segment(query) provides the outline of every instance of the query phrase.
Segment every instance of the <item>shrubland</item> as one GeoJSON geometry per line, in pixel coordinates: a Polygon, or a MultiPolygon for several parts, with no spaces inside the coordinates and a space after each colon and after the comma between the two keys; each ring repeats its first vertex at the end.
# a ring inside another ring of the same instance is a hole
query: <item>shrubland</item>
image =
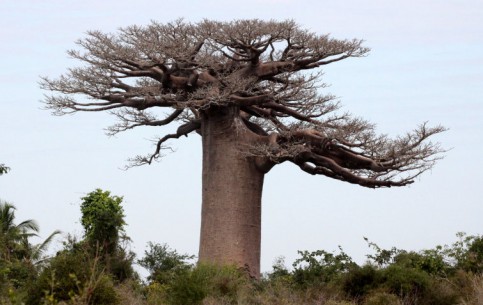
{"type": "Polygon", "coordinates": [[[0,209],[0,304],[70,304],[74,305],[101,304],[135,304],[197,305],[231,304],[276,305],[307,304],[336,305],[359,304],[363,305],[450,304],[472,305],[483,304],[483,236],[458,233],[455,243],[415,252],[396,248],[384,249],[366,238],[369,252],[366,263],[358,264],[340,247],[337,251],[299,251],[299,257],[288,267],[282,258],[275,259],[271,270],[258,279],[251,278],[246,271],[231,265],[224,266],[195,263],[195,256],[179,253],[165,244],[149,242],[142,258],[136,260],[135,255],[128,250],[129,239],[124,230],[125,223],[121,197],[113,196],[107,191],[98,189],[81,198],[81,208],[84,233],[82,237],[67,235],[64,239],[61,250],[48,256],[47,246],[59,232],[54,232],[41,244],[31,244],[31,239],[38,231],[38,226],[34,220],[16,222],[14,205],[1,201],[0,209]],[[141,279],[134,269],[135,264],[149,271],[147,278],[141,279]]]}

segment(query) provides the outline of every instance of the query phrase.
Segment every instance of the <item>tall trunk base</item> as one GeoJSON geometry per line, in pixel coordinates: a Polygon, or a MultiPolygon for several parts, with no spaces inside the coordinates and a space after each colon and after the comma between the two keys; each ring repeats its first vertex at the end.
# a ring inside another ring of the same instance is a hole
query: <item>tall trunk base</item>
{"type": "Polygon", "coordinates": [[[225,108],[223,113],[202,120],[203,160],[202,187],[202,215],[199,258],[200,262],[206,262],[218,264],[233,264],[248,271],[252,277],[258,278],[260,273],[261,219],[261,201],[264,173],[257,168],[255,162],[241,153],[240,148],[256,141],[257,136],[247,130],[237,115],[238,111],[225,108]]]}

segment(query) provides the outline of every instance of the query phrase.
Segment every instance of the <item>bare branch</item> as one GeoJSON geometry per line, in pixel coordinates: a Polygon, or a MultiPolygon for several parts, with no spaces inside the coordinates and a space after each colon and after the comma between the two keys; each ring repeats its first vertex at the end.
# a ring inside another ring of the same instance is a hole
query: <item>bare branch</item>
{"type": "Polygon", "coordinates": [[[109,111],[119,121],[108,129],[108,135],[142,126],[163,126],[178,121],[184,121],[176,133],[169,134],[159,139],[154,153],[146,157],[135,157],[133,165],[150,163],[160,157],[165,142],[199,129],[201,118],[210,119],[210,109],[222,107],[237,111],[244,125],[259,138],[264,139],[266,144],[254,143],[247,154],[279,163],[287,161],[294,163],[304,171],[370,187],[402,186],[411,183],[414,178],[432,167],[444,151],[436,144],[429,142],[429,138],[443,131],[442,127],[429,128],[425,123],[412,132],[394,139],[376,133],[373,124],[345,113],[336,113],[340,106],[333,95],[320,93],[327,85],[321,82],[321,67],[349,58],[366,56],[369,50],[360,39],[338,40],[326,35],[319,35],[300,28],[294,21],[237,20],[230,22],[203,21],[195,24],[180,19],[164,24],[153,22],[146,26],[132,26],[120,29],[117,34],[107,34],[97,31],[91,31],[77,43],[79,48],[68,52],[71,57],[82,62],[81,67],[69,69],[67,73],[56,79],[41,78],[41,87],[57,94],[44,97],[45,107],[57,115],[86,111],[109,111]],[[171,113],[162,119],[153,114],[160,108],[171,108],[171,113]]]}
{"type": "Polygon", "coordinates": [[[161,150],[166,149],[170,149],[162,145],[169,139],[177,139],[183,136],[188,136],[188,134],[199,129],[201,125],[201,121],[190,121],[178,127],[177,132],[170,134],[164,136],[157,141],[156,148],[153,154],[145,156],[137,156],[129,160],[131,164],[126,167],[127,168],[144,165],[145,164],[150,164],[154,161],[158,160],[161,156],[161,150]]]}
{"type": "Polygon", "coordinates": [[[164,119],[160,120],[155,119],[154,117],[141,110],[142,111],[128,109],[124,109],[121,111],[111,113],[119,119],[120,123],[114,125],[109,127],[107,134],[111,136],[123,131],[135,128],[141,126],[162,126],[167,125],[177,119],[183,111],[179,109],[174,111],[168,116],[164,119]]]}

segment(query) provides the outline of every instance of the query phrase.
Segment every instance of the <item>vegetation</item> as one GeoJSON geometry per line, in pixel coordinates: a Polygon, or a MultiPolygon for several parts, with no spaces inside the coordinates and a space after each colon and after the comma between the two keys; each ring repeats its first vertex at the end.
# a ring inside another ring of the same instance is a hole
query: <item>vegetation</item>
{"type": "Polygon", "coordinates": [[[44,98],[45,105],[55,116],[81,112],[110,112],[118,121],[107,130],[110,135],[144,126],[155,127],[170,125],[173,131],[159,138],[152,153],[133,157],[131,166],[150,164],[162,157],[168,141],[186,136],[200,135],[203,155],[202,204],[199,260],[206,262],[231,262],[249,270],[252,276],[260,277],[261,203],[264,177],[275,165],[290,161],[304,172],[372,188],[403,186],[414,182],[416,177],[432,168],[444,150],[436,143],[431,143],[432,136],[445,131],[443,127],[424,124],[403,136],[392,138],[376,133],[374,124],[338,111],[339,106],[335,95],[320,93],[327,85],[322,82],[322,67],[346,59],[366,56],[369,50],[360,39],[341,40],[311,32],[291,21],[236,20],[231,22],[204,21],[193,23],[177,20],[164,24],[153,22],[146,26],[129,26],[112,33],[90,31],[85,38],[78,40],[78,48],[67,53],[82,64],[55,79],[43,76],[40,87],[53,93],[44,98]]]}
{"type": "Polygon", "coordinates": [[[98,189],[81,198],[81,222],[84,228],[84,233],[81,239],[68,235],[61,250],[51,257],[46,255],[47,248],[59,231],[54,232],[40,244],[31,244],[31,238],[38,235],[39,227],[36,221],[29,219],[17,223],[14,205],[0,200],[0,305],[28,304],[75,305],[219,305],[237,304],[258,305],[302,305],[306,304],[337,305],[478,305],[483,303],[483,236],[458,233],[456,242],[451,245],[439,246],[417,252],[394,248],[384,249],[365,238],[372,253],[368,254],[366,263],[359,265],[340,247],[335,253],[323,250],[311,251],[299,251],[299,256],[289,269],[281,258],[276,259],[271,271],[256,280],[249,272],[234,265],[194,264],[194,256],[179,253],[165,244],[149,243],[143,257],[135,262],[150,272],[145,281],[141,280],[133,269],[135,255],[125,248],[129,240],[124,231],[125,223],[121,197],[111,195],[109,191],[98,189]]]}
{"type": "MultiPolygon", "coordinates": [[[[162,126],[178,122],[177,131],[160,138],[153,153],[132,159],[132,166],[151,163],[159,159],[167,141],[194,134],[202,136],[203,160],[203,205],[199,264],[193,264],[194,256],[177,252],[165,244],[149,243],[144,256],[136,262],[150,273],[144,282],[134,271],[135,256],[126,246],[130,240],[123,229],[126,224],[121,198],[98,188],[81,199],[81,222],[85,231],[81,237],[67,236],[60,251],[48,257],[46,250],[59,231],[55,231],[40,244],[32,244],[32,238],[37,236],[40,227],[33,219],[16,222],[14,205],[0,200],[0,304],[142,305],[281,304],[360,305],[483,304],[483,236],[469,236],[458,232],[456,243],[416,252],[394,248],[384,249],[366,239],[371,252],[364,264],[357,264],[340,246],[338,251],[299,251],[299,256],[288,269],[281,258],[275,261],[272,271],[260,276],[260,210],[264,175],[274,166],[284,162],[292,162],[305,172],[371,188],[403,186],[413,183],[415,178],[431,168],[445,150],[428,140],[445,129],[439,125],[432,128],[424,124],[404,136],[393,139],[376,134],[373,123],[335,112],[339,107],[334,96],[318,93],[327,85],[320,82],[320,67],[349,58],[365,56],[369,51],[360,40],[339,40],[309,32],[292,21],[283,22],[252,20],[226,22],[204,21],[194,24],[179,20],[165,24],[153,23],[145,27],[134,26],[120,29],[115,35],[92,31],[77,43],[83,50],[73,50],[68,53],[83,64],[57,79],[42,78],[41,87],[58,95],[46,96],[44,103],[56,116],[83,111],[108,111],[120,120],[108,129],[110,135],[142,126],[162,126]],[[220,265],[228,260],[239,265],[220,265]],[[227,243],[238,245],[228,248],[227,243]]],[[[0,177],[11,169],[0,163],[0,177]]]]}
{"type": "Polygon", "coordinates": [[[125,224],[121,197],[111,196],[109,192],[98,189],[83,197],[81,207],[82,216],[81,221],[85,232],[81,241],[69,235],[63,245],[63,249],[50,258],[45,255],[46,248],[59,231],[55,231],[42,244],[34,245],[30,243],[30,238],[36,235],[39,228],[35,220],[28,220],[15,224],[15,206],[0,201],[0,304],[56,304],[60,302],[69,302],[73,304],[117,304],[121,301],[115,287],[131,280],[139,282],[133,268],[134,254],[127,250],[124,246],[129,239],[125,236],[123,228],[125,224]]]}
{"type": "Polygon", "coordinates": [[[122,204],[123,197],[111,196],[109,191],[104,191],[99,188],[82,198],[81,211],[82,215],[81,222],[85,230],[84,237],[84,248],[91,251],[93,255],[99,256],[106,269],[110,273],[117,279],[122,281],[133,276],[134,272],[131,265],[134,258],[134,254],[126,250],[123,246],[125,242],[129,242],[129,237],[125,236],[124,227],[125,224],[122,204]]]}
{"type": "Polygon", "coordinates": [[[341,248],[333,253],[323,250],[311,251],[299,251],[299,258],[288,268],[281,257],[276,260],[271,271],[265,274],[258,280],[251,277],[247,271],[231,265],[194,264],[194,256],[177,252],[165,244],[149,243],[143,257],[136,262],[150,272],[145,281],[141,280],[133,270],[134,255],[125,249],[123,241],[128,240],[124,232],[125,223],[121,197],[111,196],[109,192],[98,189],[83,197],[81,206],[84,234],[81,240],[69,235],[63,243],[63,248],[50,258],[45,256],[46,248],[57,231],[39,245],[31,245],[30,238],[38,233],[38,226],[33,219],[15,223],[15,206],[4,202],[0,203],[0,304],[65,304],[80,305],[97,304],[182,305],[249,304],[266,305],[270,304],[371,305],[448,304],[475,305],[483,302],[483,235],[474,236],[458,233],[456,243],[417,252],[394,248],[384,249],[366,239],[372,253],[368,254],[366,263],[359,265],[341,248]]]}
{"type": "Polygon", "coordinates": [[[123,198],[116,196],[110,196],[110,191],[102,191],[101,189],[97,189],[82,198],[81,211],[82,215],[81,222],[85,230],[85,239],[92,245],[96,245],[102,248],[102,251],[112,255],[115,251],[118,244],[119,238],[125,224],[124,219],[123,209],[121,205],[123,198]]]}
{"type": "Polygon", "coordinates": [[[46,264],[46,259],[45,252],[48,246],[56,235],[61,231],[55,231],[40,244],[32,244],[30,241],[31,237],[36,237],[39,230],[38,224],[32,219],[26,220],[16,224],[16,220],[15,213],[16,209],[14,205],[0,200],[0,295],[4,295],[11,290],[30,284],[35,280],[37,272],[46,264]]]}
{"type": "Polygon", "coordinates": [[[179,275],[187,270],[191,267],[190,260],[194,259],[194,255],[182,254],[178,254],[176,250],[171,250],[168,245],[164,244],[162,245],[149,242],[148,245],[149,249],[145,251],[145,255],[142,259],[138,260],[138,264],[148,270],[150,274],[147,278],[148,281],[160,284],[167,284],[179,275]]]}

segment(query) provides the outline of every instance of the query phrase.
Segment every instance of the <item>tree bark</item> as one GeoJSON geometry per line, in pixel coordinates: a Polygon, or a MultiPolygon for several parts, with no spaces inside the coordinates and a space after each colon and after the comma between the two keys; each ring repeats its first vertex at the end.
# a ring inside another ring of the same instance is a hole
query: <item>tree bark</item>
{"type": "Polygon", "coordinates": [[[233,264],[248,271],[252,277],[259,278],[260,270],[261,224],[261,200],[264,176],[264,172],[258,168],[254,159],[248,157],[241,152],[243,148],[258,141],[261,137],[248,130],[239,116],[239,107],[225,107],[216,109],[211,109],[203,114],[201,127],[203,154],[202,185],[202,213],[199,258],[199,262],[208,262],[218,264],[233,264]]]}

